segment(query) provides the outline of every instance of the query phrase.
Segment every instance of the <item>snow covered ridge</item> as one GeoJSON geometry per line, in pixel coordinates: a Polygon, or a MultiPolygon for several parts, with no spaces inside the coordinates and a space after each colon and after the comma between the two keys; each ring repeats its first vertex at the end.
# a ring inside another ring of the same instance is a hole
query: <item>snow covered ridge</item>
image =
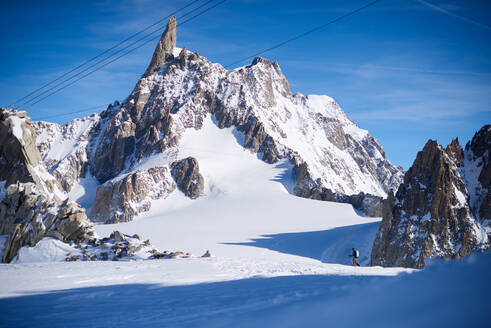
{"type": "Polygon", "coordinates": [[[432,140],[428,141],[424,148],[418,155],[412,166],[407,172],[395,196],[391,194],[384,205],[383,219],[372,250],[372,265],[395,266],[422,268],[425,264],[427,258],[437,257],[452,258],[461,258],[469,255],[475,250],[486,250],[491,246],[490,211],[489,187],[491,172],[488,155],[491,147],[491,126],[487,125],[482,128],[466,146],[464,151],[456,138],[445,149],[432,140]]]}
{"type": "MultiPolygon", "coordinates": [[[[240,145],[256,154],[267,163],[276,163],[283,159],[289,160],[295,172],[302,167],[302,178],[292,192],[302,197],[347,202],[370,206],[369,213],[380,215],[381,201],[391,189],[396,190],[402,179],[403,171],[389,163],[379,142],[350,120],[335,101],[327,96],[292,94],[288,82],[277,63],[256,57],[252,64],[230,71],[198,54],[175,47],[176,30],[171,23],[157,46],[148,70],[137,83],[133,91],[122,103],[116,102],[100,114],[59,126],[39,122],[37,130],[45,160],[52,174],[59,179],[67,192],[82,178],[95,178],[100,184],[132,174],[137,171],[154,156],[160,155],[159,167],[184,159],[178,156],[182,138],[192,130],[200,130],[205,122],[211,120],[221,128],[234,128],[234,137],[240,145]],[[357,195],[356,199],[347,196],[357,195]]],[[[94,194],[93,189],[85,192],[94,194]]],[[[93,212],[99,218],[101,213],[93,212]]]]}

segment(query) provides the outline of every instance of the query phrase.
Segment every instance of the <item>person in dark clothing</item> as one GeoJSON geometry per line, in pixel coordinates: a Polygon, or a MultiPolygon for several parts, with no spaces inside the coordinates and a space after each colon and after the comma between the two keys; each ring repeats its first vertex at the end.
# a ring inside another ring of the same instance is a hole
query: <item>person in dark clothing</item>
{"type": "Polygon", "coordinates": [[[358,264],[359,251],[354,249],[353,247],[352,250],[352,255],[353,259],[352,264],[354,266],[360,266],[359,262],[358,264]]]}

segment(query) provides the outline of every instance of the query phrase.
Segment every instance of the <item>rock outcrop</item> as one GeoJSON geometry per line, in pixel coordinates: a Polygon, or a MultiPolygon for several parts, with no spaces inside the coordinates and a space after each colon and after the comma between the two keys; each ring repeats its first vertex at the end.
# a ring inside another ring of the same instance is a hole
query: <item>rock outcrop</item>
{"type": "Polygon", "coordinates": [[[96,196],[91,212],[91,219],[94,221],[107,223],[128,222],[135,216],[149,210],[151,201],[162,198],[166,198],[176,187],[172,180],[168,166],[151,168],[147,170],[140,170],[130,174],[116,181],[109,181],[99,187],[96,196]]]}
{"type": "Polygon", "coordinates": [[[154,51],[153,56],[151,62],[148,67],[145,75],[149,75],[159,68],[164,64],[166,60],[172,53],[176,45],[177,38],[176,34],[177,30],[177,21],[174,16],[169,19],[166,28],[161,37],[154,51]]]}
{"type": "Polygon", "coordinates": [[[465,181],[469,182],[470,177],[465,175],[464,153],[456,138],[445,150],[433,140],[428,141],[423,150],[419,152],[411,168],[406,172],[404,179],[395,196],[390,195],[384,204],[383,211],[383,219],[374,243],[371,256],[371,265],[394,266],[420,268],[425,267],[426,259],[434,257],[453,258],[459,258],[467,256],[477,248],[489,248],[488,238],[478,222],[472,214],[465,181]]]}
{"type": "Polygon", "coordinates": [[[46,171],[36,144],[36,134],[31,120],[26,118],[25,113],[1,108],[0,117],[0,189],[0,233],[8,235],[4,248],[2,261],[9,263],[16,255],[20,248],[26,245],[33,246],[44,237],[52,237],[65,242],[86,240],[95,238],[91,223],[85,215],[85,210],[75,203],[69,200],[59,188],[57,181],[46,171]]]}
{"type": "Polygon", "coordinates": [[[138,260],[153,259],[155,253],[159,252],[152,247],[149,240],[143,240],[138,234],[128,235],[119,231],[115,231],[107,237],[99,239],[95,239],[73,245],[77,251],[66,255],[65,261],[69,262],[78,261],[119,261],[138,260]]]}
{"type": "Polygon", "coordinates": [[[0,204],[0,234],[8,234],[7,242],[4,247],[2,262],[9,263],[17,254],[20,248],[24,246],[35,246],[39,241],[45,237],[50,237],[55,238],[63,242],[78,242],[95,239],[94,232],[92,228],[93,224],[86,218],[85,210],[77,204],[66,199],[65,201],[59,204],[49,199],[39,190],[34,183],[16,183],[7,187],[6,194],[0,204]]]}
{"type": "Polygon", "coordinates": [[[179,189],[182,192],[188,197],[192,199],[196,199],[203,193],[204,187],[204,177],[200,174],[198,161],[194,157],[189,157],[179,161],[177,161],[171,164],[171,174],[179,189]]]}

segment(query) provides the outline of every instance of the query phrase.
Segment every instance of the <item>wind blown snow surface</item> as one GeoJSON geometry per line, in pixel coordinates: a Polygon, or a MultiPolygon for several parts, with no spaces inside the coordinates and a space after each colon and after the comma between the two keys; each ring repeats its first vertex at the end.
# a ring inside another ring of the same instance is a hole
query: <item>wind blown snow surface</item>
{"type": "MultiPolygon", "coordinates": [[[[7,327],[247,327],[488,327],[490,280],[482,277],[489,277],[491,265],[491,254],[487,253],[459,261],[437,262],[420,272],[392,277],[374,277],[381,268],[362,269],[356,274],[350,274],[345,266],[337,266],[340,271],[322,274],[299,272],[295,275],[270,277],[254,276],[216,281],[216,275],[230,273],[222,266],[228,262],[217,259],[196,259],[116,263],[112,262],[89,263],[57,263],[50,266],[32,264],[18,265],[1,264],[0,278],[5,286],[23,281],[28,287],[42,278],[46,292],[22,292],[19,296],[0,299],[0,326],[7,327]]],[[[239,274],[248,264],[227,263],[239,274]]]]}
{"type": "Polygon", "coordinates": [[[165,165],[172,161],[189,156],[196,157],[206,184],[203,196],[193,201],[177,191],[165,200],[153,201],[150,211],[140,215],[133,222],[96,226],[98,234],[104,236],[116,229],[128,234],[137,233],[161,250],[192,252],[193,257],[185,259],[114,262],[63,262],[58,260],[64,251],[62,245],[48,240],[32,248],[23,248],[15,264],[0,264],[0,327],[322,327],[327,326],[344,327],[483,326],[488,315],[490,286],[489,279],[491,256],[487,254],[448,263],[439,262],[420,272],[399,268],[368,267],[370,252],[380,219],[358,216],[350,205],[312,200],[296,197],[289,192],[294,182],[288,161],[267,165],[241,146],[243,136],[234,129],[220,129],[208,118],[200,131],[187,131],[178,150],[168,159],[163,153],[150,160],[165,165]],[[349,255],[352,246],[360,250],[362,267],[351,267],[349,255]],[[56,249],[56,255],[42,262],[33,262],[41,249],[56,249]],[[209,249],[213,258],[198,257],[209,249]]]}

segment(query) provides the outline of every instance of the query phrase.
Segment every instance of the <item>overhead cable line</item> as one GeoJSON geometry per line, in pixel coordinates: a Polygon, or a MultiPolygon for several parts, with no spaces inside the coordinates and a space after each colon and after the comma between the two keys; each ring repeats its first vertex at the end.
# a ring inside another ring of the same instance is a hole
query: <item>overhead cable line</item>
{"type": "Polygon", "coordinates": [[[194,0],[185,6],[178,9],[172,13],[160,19],[154,23],[135,33],[111,47],[107,49],[95,56],[85,61],[79,65],[75,67],[69,71],[64,73],[58,77],[51,81],[45,84],[21,98],[18,99],[7,107],[11,107],[21,101],[33,95],[70,74],[74,72],[93,61],[97,59],[118,47],[128,41],[144,32],[168,19],[170,17],[191,6],[197,2],[202,0],[194,0]]]}
{"type": "Polygon", "coordinates": [[[101,108],[107,107],[109,105],[105,104],[103,104],[101,105],[95,106],[70,112],[53,115],[45,116],[43,116],[39,118],[33,118],[36,120],[43,120],[51,118],[55,118],[61,116],[66,116],[68,115],[82,113],[90,111],[101,108]]]}
{"type": "Polygon", "coordinates": [[[330,25],[342,20],[363,10],[374,5],[383,0],[375,0],[355,10],[351,11],[336,18],[328,22],[318,26],[300,34],[279,43],[261,51],[233,62],[223,67],[227,68],[234,65],[249,59],[254,58],[260,55],[270,51],[278,48],[286,44],[306,36],[310,34],[320,30],[330,25]]]}
{"type": "MultiPolygon", "coordinates": [[[[131,49],[119,56],[87,73],[65,85],[41,98],[27,106],[20,108],[22,109],[26,109],[31,107],[45,99],[72,85],[84,78],[114,62],[134,51],[151,42],[155,40],[161,36],[157,35],[135,47],[131,49]]],[[[205,9],[197,14],[189,18],[180,24],[178,22],[178,26],[181,26],[190,21],[198,17],[214,8],[228,0],[222,0],[214,5],[205,9]]],[[[81,74],[86,71],[85,69],[81,74]]],[[[149,35],[143,38],[143,39],[149,36],[149,35]]]]}
{"type": "MultiPolygon", "coordinates": [[[[227,68],[243,61],[260,55],[264,53],[280,47],[288,43],[308,35],[350,16],[363,10],[369,7],[374,5],[383,0],[376,0],[365,5],[357,9],[342,15],[328,22],[300,34],[261,51],[253,55],[248,56],[234,62],[223,67],[227,68]]],[[[50,94],[36,102],[30,105],[29,107],[34,105],[40,101],[50,96],[75,83],[79,80],[99,70],[113,62],[137,49],[146,44],[156,39],[157,38],[153,38],[138,46],[132,49],[120,56],[96,69],[83,76],[69,84],[50,94]]],[[[193,19],[210,10],[217,6],[226,1],[224,0],[190,18],[182,23],[178,24],[180,27],[188,21],[193,19]]]]}
{"type": "MultiPolygon", "coordinates": [[[[48,89],[42,92],[38,95],[32,98],[20,105],[15,108],[16,110],[25,106],[29,107],[31,106],[27,106],[35,100],[55,89],[59,87],[94,67],[117,55],[118,54],[131,47],[150,36],[157,34],[160,35],[160,33],[165,27],[158,27],[158,28],[120,49],[108,56],[83,69],[81,72],[76,73],[60,82],[48,89]]],[[[216,0],[208,0],[207,2],[190,11],[178,18],[181,19],[212,2],[216,0]]]]}
{"type": "MultiPolygon", "coordinates": [[[[42,92],[26,101],[22,104],[17,106],[15,109],[18,109],[23,107],[27,108],[30,103],[57,88],[87,71],[113,57],[132,46],[143,40],[149,36],[155,34],[156,32],[160,34],[160,31],[164,29],[164,27],[158,27],[158,28],[138,39],[129,44],[106,57],[87,67],[63,80],[50,88],[46,90],[42,91],[42,92]]],[[[185,17],[190,14],[206,5],[216,0],[208,0],[207,2],[193,9],[180,17],[181,18],[185,17]]]]}

